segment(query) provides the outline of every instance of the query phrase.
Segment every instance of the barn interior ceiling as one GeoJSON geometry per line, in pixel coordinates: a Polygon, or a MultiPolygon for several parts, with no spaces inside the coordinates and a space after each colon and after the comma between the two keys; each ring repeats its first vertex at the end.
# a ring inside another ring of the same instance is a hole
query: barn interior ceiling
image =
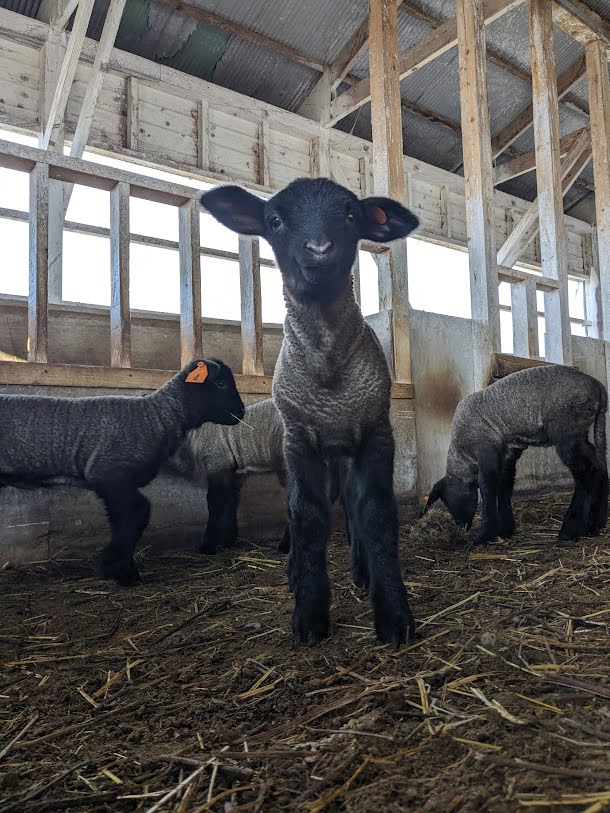
{"type": "MultiPolygon", "coordinates": [[[[336,90],[337,96],[368,75],[368,50],[366,46],[368,0],[187,0],[127,0],[115,45],[119,48],[296,113],[319,81],[324,69],[336,67],[355,44],[361,44],[336,90]]],[[[452,48],[401,81],[404,151],[408,155],[447,170],[461,172],[462,154],[457,46],[452,48]]],[[[507,144],[511,126],[532,102],[527,5],[522,3],[486,26],[489,109],[497,166],[534,149],[532,127],[507,144]]],[[[562,137],[587,125],[589,117],[583,46],[568,34],[555,27],[555,50],[558,84],[564,79],[567,90],[560,99],[560,133],[562,137]]],[[[398,4],[399,50],[404,51],[455,16],[455,0],[404,0],[398,4]]],[[[337,122],[334,126],[363,138],[371,139],[370,103],[366,103],[337,122]]],[[[497,188],[529,200],[536,198],[535,170],[500,183],[497,188]]],[[[593,192],[593,177],[590,163],[564,199],[567,212],[593,192]]],[[[45,0],[0,0],[0,6],[42,20],[45,0]]],[[[96,0],[87,35],[99,41],[110,0],[96,0]]],[[[588,0],[580,5],[598,14],[610,37],[610,0],[588,0]]]]}

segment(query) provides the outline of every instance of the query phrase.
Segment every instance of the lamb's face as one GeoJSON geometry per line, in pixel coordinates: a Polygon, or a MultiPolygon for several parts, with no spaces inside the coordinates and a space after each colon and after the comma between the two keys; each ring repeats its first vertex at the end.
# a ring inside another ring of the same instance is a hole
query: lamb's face
{"type": "MultiPolygon", "coordinates": [[[[243,418],[245,410],[243,402],[239,394],[232,371],[229,366],[218,360],[205,360],[208,374],[203,383],[192,382],[183,384],[188,394],[193,420],[193,428],[197,427],[206,422],[228,425],[235,425],[243,418]]],[[[195,368],[196,362],[189,366],[195,368]]]]}
{"type": "Polygon", "coordinates": [[[201,196],[202,206],[227,227],[243,234],[254,234],[263,237],[271,244],[287,290],[297,298],[331,300],[349,284],[359,240],[364,239],[377,242],[388,242],[408,235],[419,223],[418,219],[400,204],[390,199],[377,197],[360,200],[349,190],[327,179],[297,179],[266,202],[237,187],[219,187],[201,196]]]}
{"type": "Polygon", "coordinates": [[[468,483],[446,476],[435,484],[428,499],[427,508],[431,507],[434,502],[439,499],[445,504],[455,522],[467,530],[471,527],[478,505],[478,486],[476,482],[468,483]]]}

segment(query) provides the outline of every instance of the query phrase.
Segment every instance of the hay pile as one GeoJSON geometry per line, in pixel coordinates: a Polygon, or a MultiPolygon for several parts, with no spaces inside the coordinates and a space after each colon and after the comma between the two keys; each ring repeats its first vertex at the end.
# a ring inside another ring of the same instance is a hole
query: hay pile
{"type": "Polygon", "coordinates": [[[422,517],[411,525],[405,538],[411,544],[432,549],[438,547],[463,548],[468,544],[472,531],[468,532],[456,524],[447,510],[433,507],[422,517]]]}

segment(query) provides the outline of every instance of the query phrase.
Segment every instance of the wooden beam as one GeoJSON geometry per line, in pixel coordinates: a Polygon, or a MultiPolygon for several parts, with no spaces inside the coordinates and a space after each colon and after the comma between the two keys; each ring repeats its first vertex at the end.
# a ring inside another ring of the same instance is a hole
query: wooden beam
{"type": "Polygon", "coordinates": [[[587,71],[589,90],[589,102],[591,114],[591,135],[595,190],[598,266],[603,331],[602,335],[605,342],[610,342],[610,140],[610,84],[608,72],[609,66],[607,53],[600,40],[594,40],[586,46],[587,71]]]}
{"type": "Polygon", "coordinates": [[[278,41],[236,23],[215,13],[179,0],[155,0],[157,4],[174,9],[202,23],[215,27],[268,50],[280,57],[306,66],[320,72],[325,68],[324,63],[299,50],[286,45],[278,41]]]}
{"type": "Polygon", "coordinates": [[[595,39],[599,39],[606,49],[610,48],[610,23],[580,0],[553,0],[553,22],[560,27],[583,45],[587,44],[595,39]]]}
{"type": "Polygon", "coordinates": [[[559,284],[557,280],[548,278],[523,270],[498,266],[498,278],[499,282],[507,282],[511,284],[524,282],[530,279],[534,281],[537,290],[550,292],[558,290],[559,284]]]}
{"type": "Polygon", "coordinates": [[[520,370],[541,366],[549,366],[549,362],[541,360],[528,358],[521,358],[514,355],[497,353],[494,357],[492,368],[491,380],[497,380],[520,370]]]}
{"type": "MultiPolygon", "coordinates": [[[[405,51],[398,55],[398,78],[401,80],[411,75],[417,70],[453,48],[457,43],[457,26],[456,19],[451,19],[427,36],[405,51]]],[[[367,78],[362,80],[348,91],[337,97],[331,106],[330,126],[335,124],[350,113],[367,103],[371,98],[371,79],[367,78]]],[[[524,0],[486,0],[483,13],[485,24],[489,24],[520,4],[524,0]]]]}
{"type": "Polygon", "coordinates": [[[513,339],[513,353],[517,356],[529,358],[538,358],[539,352],[538,317],[536,279],[532,276],[521,282],[517,282],[511,285],[511,308],[513,339]]]}
{"type": "Polygon", "coordinates": [[[200,248],[200,209],[198,200],[194,199],[179,208],[179,251],[180,273],[180,322],[181,364],[184,365],[194,358],[201,357],[203,352],[202,341],[201,261],[200,248]]]}
{"type": "MultiPolygon", "coordinates": [[[[398,34],[396,0],[369,0],[369,68],[372,79],[371,92],[371,111],[375,194],[388,196],[400,200],[404,200],[404,181],[402,125],[398,76],[398,34]]],[[[411,382],[411,370],[408,287],[406,241],[394,241],[387,252],[378,256],[380,310],[387,310],[391,315],[391,330],[392,336],[390,365],[395,379],[400,382],[411,382]]]]}
{"type": "Polygon", "coordinates": [[[80,0],[65,0],[57,17],[51,21],[51,28],[60,32],[65,30],[73,13],[76,11],[79,1],[80,0]]]}
{"type": "Polygon", "coordinates": [[[50,144],[54,144],[57,137],[57,129],[62,123],[66,105],[79,60],[87,29],[93,8],[94,0],[80,0],[77,10],[73,28],[70,36],[63,61],[40,145],[43,149],[47,149],[50,144]]]}
{"type": "Polygon", "coordinates": [[[111,53],[122,17],[126,0],[110,0],[110,3],[97,49],[95,58],[72,141],[70,156],[81,158],[87,144],[93,121],[96,106],[108,66],[111,53]]]}
{"type": "Polygon", "coordinates": [[[486,75],[484,17],[482,0],[456,0],[461,116],[463,127],[463,146],[467,228],[473,328],[475,388],[481,388],[488,381],[493,352],[500,350],[500,326],[495,239],[495,220],[490,128],[486,75]]]}
{"type": "MultiPolygon", "coordinates": [[[[493,175],[494,177],[494,186],[499,185],[513,178],[534,170],[536,166],[536,155],[534,150],[532,152],[521,154],[513,159],[495,167],[493,175]]],[[[585,127],[574,131],[560,139],[560,154],[563,158],[581,134],[589,128],[585,127]]]]}
{"type": "MultiPolygon", "coordinates": [[[[486,56],[487,61],[504,71],[511,74],[525,83],[531,84],[531,78],[530,74],[522,70],[507,60],[487,49],[486,56]]],[[[436,17],[414,5],[406,0],[402,0],[398,8],[433,29],[439,28],[445,21],[436,17]]]]}
{"type": "Polygon", "coordinates": [[[49,223],[49,172],[47,164],[37,164],[30,173],[29,236],[29,283],[28,306],[28,361],[47,363],[48,271],[49,223]]]}
{"type": "Polygon", "coordinates": [[[319,137],[313,139],[310,143],[310,153],[311,173],[313,177],[330,177],[330,140],[329,136],[326,132],[322,131],[319,137]]]}
{"type": "Polygon", "coordinates": [[[270,187],[271,183],[270,170],[270,127],[268,121],[263,121],[259,126],[258,151],[258,181],[261,186],[270,187]]]}
{"type": "Polygon", "coordinates": [[[207,100],[203,99],[198,102],[197,111],[197,166],[202,169],[208,169],[210,164],[210,134],[209,111],[209,104],[207,100]]]}
{"type": "MultiPolygon", "coordinates": [[[[6,361],[0,361],[0,385],[23,386],[34,386],[124,389],[146,389],[153,390],[162,386],[177,372],[174,370],[133,369],[63,364],[30,363],[6,361]]],[[[239,393],[250,394],[270,395],[272,390],[272,376],[246,376],[234,374],[239,393]]],[[[392,386],[392,399],[414,399],[413,384],[394,384],[392,386]]]]}
{"type": "Polygon", "coordinates": [[[561,174],[557,80],[555,65],[553,25],[551,4],[546,0],[530,0],[530,57],[532,69],[533,117],[537,162],[536,177],[537,181],[542,269],[544,276],[559,280],[559,294],[545,293],[545,355],[548,360],[569,365],[572,363],[572,346],[568,306],[568,268],[561,174]]]}
{"type": "Polygon", "coordinates": [[[111,366],[116,367],[131,367],[131,332],[130,309],[130,262],[129,185],[121,181],[110,193],[110,241],[111,275],[110,331],[111,353],[111,366]]]}
{"type": "MultiPolygon", "coordinates": [[[[516,262],[539,230],[539,200],[536,198],[498,251],[497,261],[500,266],[512,267],[516,262]]],[[[585,128],[579,135],[560,165],[560,174],[562,186],[562,198],[567,193],[586,164],[591,158],[589,129],[585,128]]]]}
{"type": "MultiPolygon", "coordinates": [[[[530,104],[492,139],[492,154],[494,159],[501,154],[533,125],[533,105],[530,104]]],[[[559,101],[568,93],[584,78],[586,69],[584,56],[575,61],[557,80],[557,97],[559,101]]]]}
{"type": "Polygon", "coordinates": [[[240,297],[241,313],[241,333],[243,358],[242,363],[242,371],[244,375],[264,375],[263,353],[262,305],[260,273],[260,251],[258,238],[240,235],[239,240],[240,297]]]}

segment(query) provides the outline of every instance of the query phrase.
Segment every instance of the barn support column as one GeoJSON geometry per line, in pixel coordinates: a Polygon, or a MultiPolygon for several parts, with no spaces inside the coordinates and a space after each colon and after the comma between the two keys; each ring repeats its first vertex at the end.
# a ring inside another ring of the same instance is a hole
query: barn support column
{"type": "Polygon", "coordinates": [[[561,173],[557,79],[554,55],[552,4],[546,0],[530,0],[530,49],[532,73],[533,117],[536,155],[536,168],[542,268],[544,276],[558,281],[558,292],[545,292],[545,358],[549,361],[570,365],[572,361],[572,349],[568,305],[567,254],[561,173]]]}
{"type": "Polygon", "coordinates": [[[473,327],[474,383],[478,390],[489,383],[492,354],[500,350],[500,330],[497,263],[496,257],[493,178],[486,70],[486,54],[482,0],[457,0],[456,11],[458,43],[462,131],[466,201],[466,209],[473,327]]]}
{"type": "Polygon", "coordinates": [[[601,336],[604,341],[606,364],[606,385],[610,390],[610,167],[610,90],[608,53],[600,40],[596,39],[586,45],[586,57],[591,123],[591,141],[594,173],[596,213],[598,286],[601,315],[601,336]]]}
{"type": "MultiPolygon", "coordinates": [[[[394,198],[403,202],[405,193],[404,180],[402,126],[398,69],[397,9],[395,0],[369,0],[369,60],[371,83],[371,103],[374,181],[375,194],[394,198]]],[[[406,240],[392,242],[389,249],[378,257],[380,309],[389,311],[391,319],[392,346],[389,360],[396,382],[411,382],[411,364],[406,240]]]]}

